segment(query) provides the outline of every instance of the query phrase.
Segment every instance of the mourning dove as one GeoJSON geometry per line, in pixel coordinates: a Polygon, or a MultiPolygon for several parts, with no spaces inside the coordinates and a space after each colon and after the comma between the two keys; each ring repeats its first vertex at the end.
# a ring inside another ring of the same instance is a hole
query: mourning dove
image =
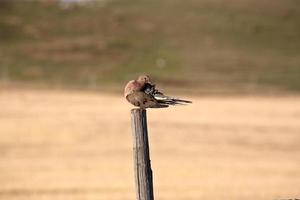
{"type": "Polygon", "coordinates": [[[125,87],[124,93],[124,97],[128,100],[127,101],[135,106],[145,109],[146,108],[162,108],[169,107],[169,105],[182,105],[190,103],[192,103],[191,101],[185,100],[180,99],[167,96],[160,92],[156,89],[154,84],[151,83],[150,77],[146,75],[141,75],[143,76],[139,76],[137,80],[133,80],[129,81],[125,87]]]}

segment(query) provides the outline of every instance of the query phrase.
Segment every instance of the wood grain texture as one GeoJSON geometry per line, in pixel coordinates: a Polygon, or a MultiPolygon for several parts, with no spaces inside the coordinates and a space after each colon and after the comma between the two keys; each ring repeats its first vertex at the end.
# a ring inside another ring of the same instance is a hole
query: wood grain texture
{"type": "Polygon", "coordinates": [[[131,109],[131,117],[133,137],[133,144],[134,162],[135,180],[136,192],[136,196],[137,200],[154,200],[153,189],[153,183],[151,165],[150,157],[149,152],[149,147],[147,127],[147,123],[146,110],[142,109],[131,109]]]}

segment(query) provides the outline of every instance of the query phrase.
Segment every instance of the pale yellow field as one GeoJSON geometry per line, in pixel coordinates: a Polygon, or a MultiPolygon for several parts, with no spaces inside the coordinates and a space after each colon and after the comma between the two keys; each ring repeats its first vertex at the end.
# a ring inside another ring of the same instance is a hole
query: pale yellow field
{"type": "MultiPolygon", "coordinates": [[[[161,200],[196,200],[200,199],[251,200],[271,200],[293,198],[300,198],[300,97],[188,97],[195,102],[192,106],[173,107],[168,109],[148,111],[148,122],[154,183],[155,198],[161,200]]],[[[34,200],[129,200],[135,199],[130,121],[130,105],[123,100],[122,96],[80,92],[24,90],[1,90],[0,98],[0,199],[7,200],[19,199],[34,200]]]]}

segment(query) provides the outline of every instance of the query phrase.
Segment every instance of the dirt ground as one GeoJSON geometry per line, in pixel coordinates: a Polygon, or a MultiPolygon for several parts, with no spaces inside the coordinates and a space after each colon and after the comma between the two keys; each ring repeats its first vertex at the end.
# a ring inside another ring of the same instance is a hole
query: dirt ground
{"type": "MultiPolygon", "coordinates": [[[[300,198],[300,97],[190,97],[194,103],[190,106],[175,107],[167,109],[148,111],[148,124],[150,140],[152,166],[154,174],[154,190],[156,199],[165,200],[183,200],[216,199],[236,200],[245,199],[274,200],[294,198],[300,198]]],[[[42,90],[0,90],[0,199],[7,200],[21,199],[34,200],[129,200],[135,199],[130,119],[130,105],[123,100],[122,96],[81,92],[50,91],[42,90]]]]}

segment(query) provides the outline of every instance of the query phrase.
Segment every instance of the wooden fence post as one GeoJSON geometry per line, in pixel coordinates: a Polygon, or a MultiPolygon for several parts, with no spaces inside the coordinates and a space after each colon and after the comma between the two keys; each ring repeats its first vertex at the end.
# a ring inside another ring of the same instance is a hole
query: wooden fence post
{"type": "Polygon", "coordinates": [[[153,184],[151,164],[149,152],[148,133],[147,128],[147,124],[146,109],[131,109],[131,121],[133,136],[134,165],[135,177],[136,196],[137,200],[154,200],[153,189],[153,184]]]}

